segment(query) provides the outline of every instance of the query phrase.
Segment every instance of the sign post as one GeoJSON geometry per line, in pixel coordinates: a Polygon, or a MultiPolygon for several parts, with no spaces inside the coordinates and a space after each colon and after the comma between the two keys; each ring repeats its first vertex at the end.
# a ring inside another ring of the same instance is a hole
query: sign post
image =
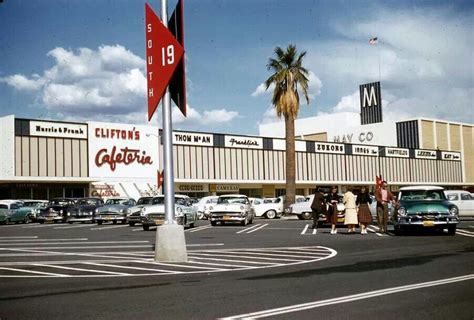
{"type": "Polygon", "coordinates": [[[161,0],[162,20],[161,22],[149,5],[145,3],[146,19],[146,40],[147,62],[148,104],[148,116],[150,120],[162,96],[163,146],[164,174],[165,220],[163,225],[157,228],[155,251],[155,261],[164,262],[187,262],[187,254],[183,226],[176,224],[174,212],[175,208],[174,189],[172,138],[171,100],[168,85],[179,63],[183,57],[184,50],[167,28],[168,21],[167,12],[167,0],[161,0]]]}

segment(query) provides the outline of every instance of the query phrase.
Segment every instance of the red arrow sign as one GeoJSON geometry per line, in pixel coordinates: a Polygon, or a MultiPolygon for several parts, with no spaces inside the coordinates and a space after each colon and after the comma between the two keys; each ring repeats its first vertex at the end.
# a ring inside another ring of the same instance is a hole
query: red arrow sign
{"type": "Polygon", "coordinates": [[[146,28],[146,54],[147,74],[148,120],[150,121],[168,85],[175,70],[182,58],[184,53],[184,49],[164,25],[149,5],[145,2],[146,28]]]}

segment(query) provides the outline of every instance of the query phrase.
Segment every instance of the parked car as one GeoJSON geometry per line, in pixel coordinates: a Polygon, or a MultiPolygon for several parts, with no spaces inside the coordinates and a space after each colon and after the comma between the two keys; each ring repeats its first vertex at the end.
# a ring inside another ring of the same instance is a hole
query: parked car
{"type": "Polygon", "coordinates": [[[141,217],[140,215],[143,207],[152,205],[153,199],[153,197],[143,197],[139,198],[135,206],[128,208],[126,212],[128,224],[131,226],[133,226],[138,223],[141,223],[141,217]]]}
{"type": "Polygon", "coordinates": [[[280,217],[283,213],[283,202],[284,200],[282,196],[277,198],[249,198],[255,213],[255,217],[264,217],[268,219],[274,219],[280,217]]]}
{"type": "Polygon", "coordinates": [[[20,222],[25,223],[29,223],[32,219],[32,215],[24,211],[20,211],[21,206],[22,208],[23,203],[19,201],[13,200],[4,200],[0,202],[0,224],[7,224],[11,222],[18,223],[20,222]]]}
{"type": "MultiPolygon", "coordinates": [[[[312,211],[311,206],[314,196],[314,194],[306,197],[306,201],[302,202],[297,202],[294,204],[290,205],[289,209],[289,213],[297,215],[298,218],[302,220],[308,220],[312,219],[312,211]]],[[[343,195],[339,194],[339,202],[337,205],[337,223],[344,223],[344,214],[345,208],[342,202],[343,195]]],[[[321,214],[318,220],[318,224],[321,225],[327,223],[325,214],[321,214]]]]}
{"type": "Polygon", "coordinates": [[[459,221],[458,215],[459,211],[457,206],[447,200],[443,188],[436,186],[415,186],[411,187],[405,187],[401,188],[397,198],[398,202],[396,207],[393,211],[392,218],[396,234],[401,234],[407,230],[413,228],[426,228],[442,230],[447,228],[449,235],[454,235],[456,231],[456,227],[459,221]]]}
{"type": "Polygon", "coordinates": [[[21,200],[22,204],[18,211],[25,215],[29,216],[31,221],[34,222],[37,220],[37,216],[39,215],[40,211],[48,206],[48,201],[46,200],[21,200]]]}
{"type": "MultiPolygon", "coordinates": [[[[142,226],[144,231],[148,231],[151,226],[158,226],[163,224],[165,220],[165,195],[161,195],[154,198],[152,206],[146,206],[142,208],[141,219],[142,226]]],[[[198,220],[198,216],[196,208],[192,204],[191,200],[188,196],[176,194],[175,197],[175,217],[178,224],[192,228],[198,220]]]]}
{"type": "Polygon", "coordinates": [[[100,198],[84,198],[77,200],[74,207],[71,207],[67,213],[67,222],[71,224],[75,222],[79,222],[83,223],[88,222],[95,223],[95,215],[96,209],[104,205],[104,201],[100,198]]]}
{"type": "Polygon", "coordinates": [[[195,203],[194,206],[196,207],[199,219],[209,219],[209,208],[211,205],[215,205],[217,202],[218,196],[207,196],[200,199],[199,202],[195,203]]]}
{"type": "Polygon", "coordinates": [[[449,201],[457,206],[459,210],[459,217],[468,216],[474,216],[474,195],[467,191],[461,190],[445,190],[444,192],[446,196],[449,201]]]}
{"type": "Polygon", "coordinates": [[[127,210],[131,207],[135,206],[136,202],[133,198],[125,197],[115,197],[107,199],[103,206],[97,208],[96,211],[95,220],[99,226],[105,222],[111,222],[115,224],[120,221],[123,224],[127,223],[127,210]]]}
{"type": "Polygon", "coordinates": [[[55,223],[60,222],[67,222],[67,214],[75,205],[75,199],[67,198],[55,198],[50,200],[46,208],[39,209],[39,213],[37,217],[37,221],[42,224],[46,222],[51,222],[55,223]]]}
{"type": "Polygon", "coordinates": [[[237,222],[244,226],[252,223],[255,215],[254,211],[247,196],[243,195],[223,195],[218,198],[216,205],[210,207],[210,221],[212,226],[214,226],[219,222],[222,224],[230,222],[231,223],[237,222]]]}

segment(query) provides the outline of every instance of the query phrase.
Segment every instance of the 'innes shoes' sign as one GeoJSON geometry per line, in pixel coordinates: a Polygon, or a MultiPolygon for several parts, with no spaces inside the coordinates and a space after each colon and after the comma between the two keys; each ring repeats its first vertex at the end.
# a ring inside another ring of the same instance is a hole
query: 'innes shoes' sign
{"type": "Polygon", "coordinates": [[[89,122],[89,168],[91,177],[139,178],[147,178],[154,177],[159,164],[158,151],[159,146],[157,132],[156,128],[149,126],[145,126],[113,123],[89,122]]]}
{"type": "Polygon", "coordinates": [[[87,135],[88,131],[87,129],[87,125],[83,124],[65,123],[52,122],[40,121],[30,121],[30,136],[55,137],[66,138],[87,139],[87,135]]]}

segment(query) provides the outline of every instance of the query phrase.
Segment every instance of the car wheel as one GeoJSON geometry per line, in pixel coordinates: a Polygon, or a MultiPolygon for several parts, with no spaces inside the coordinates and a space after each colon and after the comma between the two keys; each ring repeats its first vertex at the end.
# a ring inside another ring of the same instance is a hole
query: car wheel
{"type": "Polygon", "coordinates": [[[303,220],[303,218],[301,214],[298,214],[297,216],[299,220],[303,220]]]}
{"type": "Polygon", "coordinates": [[[144,225],[142,226],[144,231],[149,231],[149,226],[148,225],[144,225]]]}
{"type": "Polygon", "coordinates": [[[5,221],[5,224],[9,225],[8,224],[10,223],[10,219],[8,217],[5,221]]]}
{"type": "Polygon", "coordinates": [[[28,215],[26,216],[25,217],[25,218],[23,222],[26,224],[29,224],[31,221],[31,219],[29,215],[28,215]]]}
{"type": "Polygon", "coordinates": [[[69,224],[73,224],[73,222],[72,221],[68,221],[69,224]]]}
{"type": "Polygon", "coordinates": [[[126,220],[121,220],[123,221],[120,223],[125,224],[128,222],[126,220]]]}
{"type": "Polygon", "coordinates": [[[242,227],[243,226],[246,226],[248,224],[247,217],[241,222],[242,227]]]}
{"type": "Polygon", "coordinates": [[[303,220],[308,220],[312,219],[312,213],[310,212],[303,212],[302,215],[301,214],[303,220]]]}
{"type": "Polygon", "coordinates": [[[404,234],[404,231],[402,227],[398,225],[395,225],[394,228],[394,234],[398,236],[400,236],[404,234]]]}
{"type": "Polygon", "coordinates": [[[102,225],[102,221],[100,220],[98,221],[97,222],[98,225],[102,225]]]}
{"type": "Polygon", "coordinates": [[[189,226],[189,228],[194,228],[195,227],[195,223],[190,223],[189,226]]]}
{"type": "Polygon", "coordinates": [[[44,220],[39,220],[40,225],[41,224],[44,224],[44,220]]]}
{"type": "Polygon", "coordinates": [[[117,222],[115,219],[113,222],[114,225],[118,223],[117,222]]]}
{"type": "Polygon", "coordinates": [[[448,234],[451,235],[455,235],[456,233],[456,226],[449,226],[448,229],[448,234]]]}
{"type": "Polygon", "coordinates": [[[131,227],[135,226],[135,222],[129,222],[129,226],[133,226],[131,227]]]}
{"type": "Polygon", "coordinates": [[[218,225],[217,224],[217,222],[215,221],[211,221],[211,225],[214,226],[218,225]]]}
{"type": "Polygon", "coordinates": [[[267,219],[275,219],[277,214],[276,215],[276,211],[272,210],[270,210],[266,212],[265,215],[267,219]]]}

